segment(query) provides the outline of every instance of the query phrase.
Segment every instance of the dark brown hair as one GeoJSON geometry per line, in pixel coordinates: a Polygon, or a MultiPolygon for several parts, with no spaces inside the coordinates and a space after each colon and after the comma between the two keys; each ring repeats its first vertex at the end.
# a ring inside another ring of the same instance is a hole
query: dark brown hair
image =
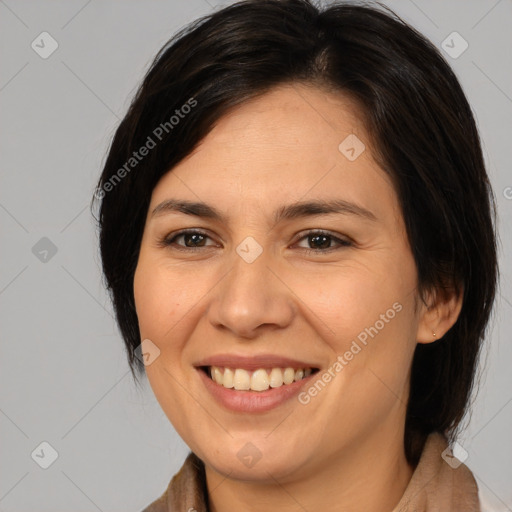
{"type": "Polygon", "coordinates": [[[374,157],[394,182],[418,273],[418,288],[422,298],[425,291],[454,289],[463,294],[463,306],[457,322],[442,339],[428,345],[418,344],[414,355],[406,420],[405,449],[409,462],[416,464],[428,433],[438,431],[453,436],[464,415],[472,390],[478,357],[495,296],[497,277],[494,200],[486,172],[479,137],[472,112],[457,78],[436,48],[425,38],[383,5],[367,6],[339,2],[321,10],[307,0],[251,0],[239,2],[200,19],[183,29],[158,53],[112,141],[94,200],[100,199],[98,224],[104,277],[111,296],[134,378],[143,373],[143,365],[134,353],[141,341],[134,301],[133,282],[147,212],[153,190],[159,179],[192,151],[221,117],[234,107],[281,84],[302,82],[345,94],[357,102],[373,144],[374,157]],[[156,144],[143,157],[135,159],[134,152],[149,144],[149,138],[156,144]]]}

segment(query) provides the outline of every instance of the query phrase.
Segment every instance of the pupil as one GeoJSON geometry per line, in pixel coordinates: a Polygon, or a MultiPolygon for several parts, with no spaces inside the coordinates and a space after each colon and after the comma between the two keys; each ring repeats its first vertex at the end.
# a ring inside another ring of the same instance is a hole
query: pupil
{"type": "Polygon", "coordinates": [[[203,236],[199,234],[189,234],[185,236],[186,246],[195,246],[195,242],[192,242],[193,245],[189,245],[186,241],[196,237],[203,238],[203,236]]]}
{"type": "MultiPolygon", "coordinates": [[[[330,237],[326,235],[313,235],[312,238],[313,245],[315,245],[319,239],[324,239],[322,240],[327,241],[327,246],[325,247],[320,247],[323,248],[328,248],[329,244],[328,241],[330,237]]],[[[321,244],[324,246],[325,246],[325,244],[321,244]]]]}

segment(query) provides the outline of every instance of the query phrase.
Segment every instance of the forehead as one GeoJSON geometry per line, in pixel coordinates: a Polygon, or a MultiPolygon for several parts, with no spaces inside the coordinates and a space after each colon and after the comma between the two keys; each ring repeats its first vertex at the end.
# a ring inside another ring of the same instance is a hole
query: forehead
{"type": "Polygon", "coordinates": [[[366,133],[361,115],[355,103],[341,94],[330,93],[311,86],[294,84],[279,87],[259,97],[242,104],[220,119],[196,149],[162,178],[153,193],[151,208],[169,196],[222,205],[261,209],[267,205],[307,199],[348,199],[359,204],[374,204],[375,194],[379,195],[382,209],[395,207],[396,199],[388,176],[378,166],[372,158],[371,143],[366,133]],[[360,152],[356,159],[346,158],[347,140],[360,152]]]}
{"type": "Polygon", "coordinates": [[[361,138],[367,139],[362,117],[355,103],[340,93],[327,92],[311,85],[292,84],[277,87],[261,96],[245,102],[220,119],[210,134],[202,142],[198,151],[214,148],[220,150],[219,143],[224,144],[224,148],[244,150],[266,149],[274,153],[284,153],[288,150],[295,152],[310,153],[312,148],[337,155],[339,142],[349,134],[358,133],[361,138]]]}

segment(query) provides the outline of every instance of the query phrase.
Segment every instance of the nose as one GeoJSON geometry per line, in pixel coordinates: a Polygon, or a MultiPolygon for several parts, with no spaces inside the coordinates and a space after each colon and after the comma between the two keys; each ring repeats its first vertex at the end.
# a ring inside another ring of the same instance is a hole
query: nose
{"type": "Polygon", "coordinates": [[[269,330],[283,329],[290,325],[296,310],[293,301],[293,294],[280,277],[276,267],[264,251],[260,256],[250,263],[246,261],[235,252],[232,267],[214,290],[214,295],[208,313],[210,323],[216,328],[230,331],[236,338],[249,340],[254,339],[269,330]]]}

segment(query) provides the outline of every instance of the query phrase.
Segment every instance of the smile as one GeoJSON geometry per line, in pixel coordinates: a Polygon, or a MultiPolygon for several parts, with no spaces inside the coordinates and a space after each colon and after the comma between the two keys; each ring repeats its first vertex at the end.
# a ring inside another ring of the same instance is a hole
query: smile
{"type": "Polygon", "coordinates": [[[272,368],[261,368],[251,371],[245,369],[239,368],[234,369],[225,367],[209,366],[204,369],[211,379],[219,385],[225,388],[241,391],[248,391],[248,390],[261,392],[273,388],[277,388],[288,385],[308,377],[319,370],[315,368],[303,368],[295,369],[291,367],[282,368],[278,367],[272,368]]]}

